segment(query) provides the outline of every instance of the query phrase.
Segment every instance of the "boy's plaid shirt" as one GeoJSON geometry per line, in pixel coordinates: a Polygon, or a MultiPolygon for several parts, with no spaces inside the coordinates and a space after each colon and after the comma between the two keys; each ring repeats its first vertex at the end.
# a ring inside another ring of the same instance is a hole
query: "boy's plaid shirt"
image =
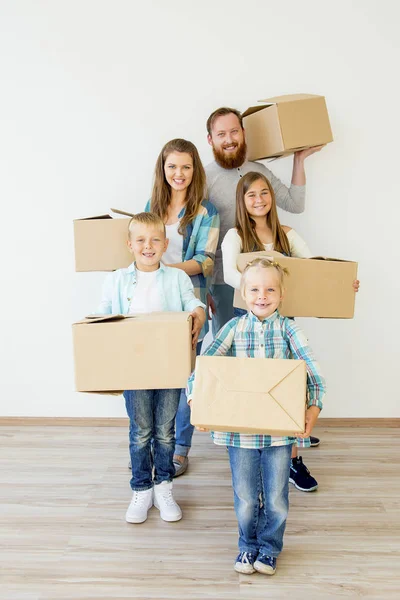
{"type": "MultiPolygon", "coordinates": [[[[273,315],[261,321],[250,312],[239,318],[231,319],[218,333],[215,339],[203,355],[208,356],[261,357],[283,359],[300,359],[306,362],[308,398],[307,406],[317,406],[322,409],[322,401],[325,394],[325,380],[315,359],[304,333],[293,320],[282,316],[276,310],[273,315]]],[[[296,442],[296,438],[287,436],[278,437],[269,435],[216,432],[211,432],[214,442],[219,445],[234,446],[246,448],[258,448],[291,444],[296,442]]],[[[195,372],[191,374],[188,383],[188,399],[191,399],[195,372]]],[[[298,445],[307,448],[310,444],[309,438],[304,440],[298,438],[298,445]]]]}

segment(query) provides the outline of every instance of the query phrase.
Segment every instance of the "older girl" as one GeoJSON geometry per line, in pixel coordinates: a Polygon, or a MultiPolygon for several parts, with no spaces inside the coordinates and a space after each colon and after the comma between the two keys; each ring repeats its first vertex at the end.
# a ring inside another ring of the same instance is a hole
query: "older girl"
{"type": "MultiPolygon", "coordinates": [[[[306,243],[294,229],[280,224],[277,211],[274,191],[268,179],[263,174],[256,172],[250,172],[242,177],[237,186],[236,197],[236,227],[227,231],[221,246],[222,250],[224,278],[225,282],[235,288],[240,289],[241,275],[237,268],[237,258],[240,253],[268,250],[274,250],[288,256],[309,259],[312,255],[306,243]]],[[[309,492],[316,490],[319,485],[302,461],[302,456],[298,457],[297,446],[293,444],[290,477],[290,481],[299,490],[309,492]]],[[[298,444],[303,447],[314,446],[320,444],[318,438],[312,437],[311,439],[299,440],[298,444]]],[[[247,312],[243,309],[235,308],[234,312],[235,316],[241,316],[247,312]]],[[[359,283],[357,279],[353,284],[354,290],[358,291],[359,283]]]]}

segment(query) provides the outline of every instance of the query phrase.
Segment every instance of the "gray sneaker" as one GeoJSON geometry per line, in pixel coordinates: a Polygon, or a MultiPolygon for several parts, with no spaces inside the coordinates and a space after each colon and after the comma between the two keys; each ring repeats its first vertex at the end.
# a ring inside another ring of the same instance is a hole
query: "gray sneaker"
{"type": "Polygon", "coordinates": [[[189,460],[187,456],[186,455],[183,462],[177,461],[179,460],[174,460],[173,462],[175,469],[175,473],[174,478],[184,474],[186,471],[188,466],[189,460]]]}

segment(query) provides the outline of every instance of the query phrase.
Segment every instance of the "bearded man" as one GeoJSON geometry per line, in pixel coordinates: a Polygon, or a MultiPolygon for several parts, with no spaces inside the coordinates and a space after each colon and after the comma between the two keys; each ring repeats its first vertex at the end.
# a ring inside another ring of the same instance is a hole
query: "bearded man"
{"type": "Polygon", "coordinates": [[[239,180],[246,172],[255,171],[264,174],[270,181],[275,193],[277,206],[289,212],[296,213],[303,213],[305,205],[305,186],[306,180],[304,166],[304,159],[320,150],[322,146],[307,149],[294,153],[292,178],[290,188],[284,185],[270,170],[260,163],[247,161],[246,156],[247,150],[241,113],[234,108],[223,107],[214,111],[207,120],[208,143],[212,146],[215,161],[209,164],[205,169],[207,177],[208,198],[216,207],[220,216],[220,236],[214,266],[214,270],[209,300],[212,312],[212,326],[213,336],[228,321],[233,317],[233,300],[234,288],[224,283],[222,260],[221,244],[227,231],[235,226],[236,187],[239,180]]]}

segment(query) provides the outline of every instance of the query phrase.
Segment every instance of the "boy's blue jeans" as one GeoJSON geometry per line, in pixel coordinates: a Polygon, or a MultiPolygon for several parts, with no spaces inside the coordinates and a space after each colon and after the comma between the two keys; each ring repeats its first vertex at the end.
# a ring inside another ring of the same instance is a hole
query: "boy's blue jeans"
{"type": "MultiPolygon", "coordinates": [[[[190,408],[187,402],[186,390],[182,389],[181,391],[178,409],[176,417],[176,437],[175,454],[177,455],[186,457],[188,454],[191,446],[194,428],[194,427],[190,422],[190,408]]],[[[200,354],[202,342],[199,342],[196,347],[196,357],[200,354]]]]}
{"type": "Polygon", "coordinates": [[[130,419],[129,434],[129,443],[132,471],[132,476],[130,484],[133,491],[142,491],[152,488],[153,484],[159,484],[164,481],[171,482],[175,473],[173,458],[175,443],[174,427],[181,389],[161,389],[159,390],[130,390],[124,391],[124,395],[127,413],[130,419]],[[154,483],[152,472],[154,465],[154,483]],[[152,444],[154,455],[152,454],[152,444]]]}
{"type": "Polygon", "coordinates": [[[292,445],[286,445],[257,449],[251,449],[228,446],[234,493],[234,505],[239,528],[239,551],[250,552],[257,555],[258,552],[274,557],[278,556],[283,546],[283,539],[289,507],[289,480],[291,449],[292,445]]]}

